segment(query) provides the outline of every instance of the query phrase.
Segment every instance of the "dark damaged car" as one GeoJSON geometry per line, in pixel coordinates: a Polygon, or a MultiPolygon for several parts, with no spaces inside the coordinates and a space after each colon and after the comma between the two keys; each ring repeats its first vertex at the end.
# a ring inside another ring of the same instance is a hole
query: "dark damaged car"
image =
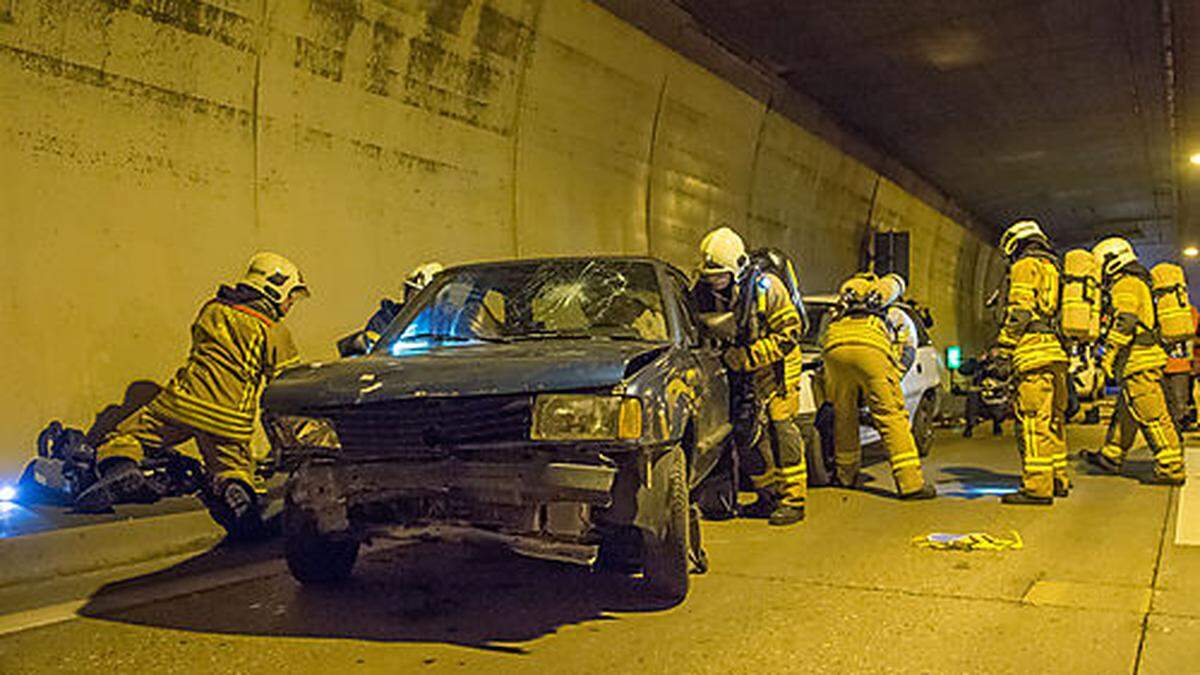
{"type": "Polygon", "coordinates": [[[293,369],[273,383],[264,395],[264,421],[279,461],[289,471],[284,514],[287,562],[295,577],[305,584],[332,581],[349,576],[361,544],[376,538],[408,538],[499,543],[521,553],[586,564],[611,560],[627,570],[641,569],[650,593],[682,599],[688,587],[689,557],[699,536],[689,494],[713,467],[729,431],[727,386],[717,350],[704,338],[687,296],[687,280],[676,268],[650,258],[527,260],[462,266],[445,271],[402,311],[368,356],[293,369]]]}

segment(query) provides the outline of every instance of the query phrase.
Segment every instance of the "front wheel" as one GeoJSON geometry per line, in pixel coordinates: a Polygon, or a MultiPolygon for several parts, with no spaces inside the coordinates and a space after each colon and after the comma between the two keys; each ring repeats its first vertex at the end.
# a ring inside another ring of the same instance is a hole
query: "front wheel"
{"type": "Polygon", "coordinates": [[[284,512],[285,556],[288,568],[296,580],[305,585],[326,584],[344,580],[349,577],[356,561],[360,545],[358,541],[350,538],[335,538],[319,534],[315,524],[303,511],[288,500],[284,512]]]}
{"type": "Polygon", "coordinates": [[[929,456],[934,440],[934,426],[933,422],[935,402],[933,396],[927,395],[922,398],[913,416],[912,431],[919,455],[923,458],[929,456]]]}
{"type": "Polygon", "coordinates": [[[648,532],[643,533],[643,571],[648,590],[654,595],[673,601],[681,601],[687,595],[689,583],[688,568],[690,517],[685,457],[681,448],[673,447],[660,461],[667,462],[667,478],[665,487],[667,495],[666,523],[661,537],[648,532]]]}

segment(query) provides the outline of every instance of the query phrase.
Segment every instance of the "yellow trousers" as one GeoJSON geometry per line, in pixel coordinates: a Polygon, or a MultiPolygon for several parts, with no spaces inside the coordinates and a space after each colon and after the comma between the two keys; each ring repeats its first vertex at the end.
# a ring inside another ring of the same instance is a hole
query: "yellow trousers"
{"type": "Polygon", "coordinates": [[[807,493],[807,472],[803,440],[794,419],[799,410],[799,390],[792,390],[785,395],[775,395],[768,399],[765,411],[769,424],[765,426],[754,447],[743,459],[747,473],[756,489],[778,498],[783,505],[801,507],[805,505],[807,493]]]}
{"type": "Polygon", "coordinates": [[[892,471],[898,492],[905,495],[920,491],[925,485],[918,453],[900,386],[900,372],[888,354],[878,348],[855,344],[844,344],[825,352],[825,389],[834,411],[834,434],[837,475],[843,484],[851,484],[861,468],[862,453],[859,432],[859,395],[864,393],[875,426],[878,430],[890,459],[892,471]]]}
{"type": "Polygon", "coordinates": [[[97,463],[102,466],[106,460],[122,458],[140,462],[146,457],[167,451],[192,439],[197,443],[209,480],[215,483],[230,479],[240,480],[261,491],[249,442],[225,438],[197,430],[149,411],[146,407],[142,407],[124,420],[102,440],[97,449],[97,463]]]}
{"type": "Polygon", "coordinates": [[[1070,480],[1067,469],[1065,430],[1065,413],[1067,405],[1067,363],[1053,363],[1017,374],[1014,407],[1017,443],[1022,457],[1022,490],[1027,494],[1040,497],[1052,497],[1056,483],[1064,488],[1069,488],[1070,480]]]}
{"type": "Polygon", "coordinates": [[[1169,412],[1162,383],[1163,373],[1161,369],[1152,369],[1123,377],[1120,394],[1111,420],[1102,454],[1117,464],[1122,465],[1140,430],[1154,455],[1156,474],[1172,478],[1182,477],[1185,473],[1181,442],[1169,412]]]}

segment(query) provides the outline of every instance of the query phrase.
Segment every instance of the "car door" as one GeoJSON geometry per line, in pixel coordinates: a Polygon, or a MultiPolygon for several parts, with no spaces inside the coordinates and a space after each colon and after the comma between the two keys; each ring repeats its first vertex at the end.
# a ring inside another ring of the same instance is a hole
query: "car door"
{"type": "Polygon", "coordinates": [[[723,441],[731,429],[729,421],[729,386],[719,346],[715,341],[703,338],[698,319],[698,313],[693,305],[686,278],[672,269],[667,276],[669,300],[678,316],[687,364],[683,371],[687,394],[693,397],[693,423],[695,428],[697,456],[693,458],[692,479],[693,485],[707,475],[719,459],[723,441]]]}

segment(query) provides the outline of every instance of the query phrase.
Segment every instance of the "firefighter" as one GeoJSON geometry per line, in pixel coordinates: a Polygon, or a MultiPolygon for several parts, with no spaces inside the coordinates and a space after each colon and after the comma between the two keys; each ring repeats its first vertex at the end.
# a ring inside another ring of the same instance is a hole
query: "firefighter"
{"type": "Polygon", "coordinates": [[[264,252],[252,256],[245,274],[233,285],[224,285],[203,305],[191,328],[192,346],[186,362],[156,397],[123,421],[99,443],[96,453],[99,480],[77,498],[76,507],[85,511],[105,510],[120,501],[152,501],[155,497],[138,464],[148,454],[163,453],[193,438],[197,442],[207,475],[202,497],[215,520],[237,539],[261,533],[261,504],[263,493],[249,444],[263,386],[285,368],[300,362],[290,334],[281,322],[297,300],[310,294],[298,267],[279,254],[264,252]]]}
{"type": "Polygon", "coordinates": [[[862,455],[859,431],[859,393],[864,394],[873,420],[888,454],[897,490],[902,499],[918,500],[936,498],[936,489],[924,479],[918,452],[900,385],[903,374],[915,359],[915,349],[909,338],[913,329],[901,309],[891,306],[905,291],[905,282],[899,275],[889,274],[881,278],[871,273],[859,273],[844,282],[839,290],[839,303],[822,344],[825,373],[825,390],[834,412],[834,439],[837,482],[844,486],[859,487],[865,482],[860,473],[862,455]]]}
{"type": "Polygon", "coordinates": [[[706,234],[701,244],[702,263],[701,276],[695,292],[699,306],[706,311],[731,312],[737,317],[738,339],[722,354],[738,398],[733,402],[739,430],[736,434],[743,464],[758,494],[757,501],[739,511],[747,517],[766,517],[772,526],[792,525],[804,519],[807,490],[807,474],[802,437],[794,419],[799,411],[799,387],[802,362],[799,341],[803,328],[802,318],[780,276],[751,266],[742,237],[726,226],[706,234]]]}
{"type": "Polygon", "coordinates": [[[1001,500],[1006,504],[1051,505],[1055,497],[1068,497],[1070,486],[1067,464],[1065,428],[1068,393],[1067,377],[1069,361],[1058,332],[1061,273],[1059,261],[1039,224],[1032,220],[1021,220],[1011,225],[1000,238],[1000,250],[1010,264],[1003,322],[997,341],[1002,361],[1011,363],[1014,381],[1015,434],[1023,465],[1021,488],[1016,492],[1004,495],[1001,500]]]}
{"type": "Polygon", "coordinates": [[[1090,463],[1110,473],[1119,473],[1139,429],[1153,452],[1155,461],[1154,480],[1161,484],[1182,485],[1186,480],[1180,439],[1168,409],[1163,388],[1163,380],[1167,357],[1157,338],[1158,323],[1152,297],[1150,273],[1140,264],[1129,242],[1117,236],[1102,240],[1093,250],[1101,269],[1106,296],[1105,311],[1108,315],[1109,328],[1103,340],[1104,348],[1101,365],[1106,375],[1116,380],[1120,389],[1117,402],[1104,444],[1100,451],[1083,452],[1083,456],[1090,463]]]}
{"type": "Polygon", "coordinates": [[[405,305],[431,282],[434,277],[445,268],[439,263],[435,261],[422,264],[413,269],[405,279],[402,298],[399,302],[389,298],[383,298],[380,302],[379,308],[374,312],[362,330],[338,340],[337,347],[340,356],[347,357],[356,356],[368,353],[386,329],[399,314],[405,305]]]}

